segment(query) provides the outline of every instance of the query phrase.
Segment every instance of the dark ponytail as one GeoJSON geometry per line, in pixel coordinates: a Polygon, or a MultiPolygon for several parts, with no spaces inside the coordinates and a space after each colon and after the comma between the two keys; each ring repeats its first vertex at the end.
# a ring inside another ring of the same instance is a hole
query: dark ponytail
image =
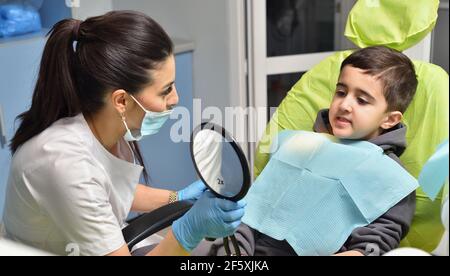
{"type": "Polygon", "coordinates": [[[51,33],[45,47],[40,66],[39,76],[34,91],[31,107],[28,111],[18,116],[21,121],[20,125],[11,142],[10,147],[13,155],[18,147],[36,135],[40,133],[60,118],[74,116],[80,112],[80,106],[78,97],[73,67],[74,69],[73,30],[78,24],[76,20],[68,19],[57,23],[50,32],[51,33]]]}
{"type": "MultiPolygon", "coordinates": [[[[45,47],[41,62],[39,74],[32,100],[31,109],[17,117],[21,123],[11,142],[10,147],[13,155],[20,146],[43,131],[61,118],[75,116],[82,112],[87,115],[96,114],[104,105],[106,94],[119,89],[123,89],[132,94],[137,94],[145,87],[153,83],[149,71],[153,70],[173,54],[173,43],[163,29],[154,21],[142,13],[130,11],[114,11],[101,16],[90,18],[83,22],[72,19],[67,19],[59,22],[52,29],[45,47]]],[[[140,164],[145,165],[137,143],[130,144],[140,164]]],[[[144,168],[144,175],[147,181],[147,174],[144,168]]]]}

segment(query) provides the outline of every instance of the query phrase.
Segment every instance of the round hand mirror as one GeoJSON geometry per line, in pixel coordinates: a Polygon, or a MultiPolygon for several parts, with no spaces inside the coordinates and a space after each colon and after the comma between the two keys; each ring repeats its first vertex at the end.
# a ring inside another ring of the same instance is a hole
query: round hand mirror
{"type": "Polygon", "coordinates": [[[238,201],[246,195],[250,186],[250,174],[248,165],[243,151],[227,131],[221,127],[212,123],[203,123],[193,131],[191,139],[191,156],[196,170],[199,176],[205,184],[217,197],[227,199],[233,201],[238,201]]]}

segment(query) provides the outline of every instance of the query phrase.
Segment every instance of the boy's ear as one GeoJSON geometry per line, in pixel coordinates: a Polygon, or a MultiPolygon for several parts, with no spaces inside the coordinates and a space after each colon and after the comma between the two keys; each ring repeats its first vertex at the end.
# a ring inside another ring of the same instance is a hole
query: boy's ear
{"type": "Polygon", "coordinates": [[[387,116],[384,119],[380,127],[386,130],[391,128],[395,126],[399,123],[400,123],[403,117],[403,115],[401,112],[397,111],[391,111],[393,112],[388,112],[387,116]]]}

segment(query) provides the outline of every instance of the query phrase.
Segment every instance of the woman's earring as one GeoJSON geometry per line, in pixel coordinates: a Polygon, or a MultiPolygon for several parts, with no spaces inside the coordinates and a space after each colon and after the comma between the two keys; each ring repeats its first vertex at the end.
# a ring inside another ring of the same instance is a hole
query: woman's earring
{"type": "Polygon", "coordinates": [[[125,114],[124,112],[120,114],[122,121],[125,122],[126,121],[125,114]]]}

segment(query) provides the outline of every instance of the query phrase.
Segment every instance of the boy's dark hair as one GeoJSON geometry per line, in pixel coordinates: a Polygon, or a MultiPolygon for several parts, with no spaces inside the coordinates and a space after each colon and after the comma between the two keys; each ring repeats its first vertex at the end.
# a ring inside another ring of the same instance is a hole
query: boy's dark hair
{"type": "Polygon", "coordinates": [[[388,111],[399,111],[404,113],[414,96],[417,88],[418,82],[413,64],[409,58],[401,52],[382,46],[374,46],[358,50],[344,60],[341,67],[341,72],[346,65],[365,70],[370,76],[375,76],[383,82],[384,86],[384,95],[388,105],[388,111]]]}

